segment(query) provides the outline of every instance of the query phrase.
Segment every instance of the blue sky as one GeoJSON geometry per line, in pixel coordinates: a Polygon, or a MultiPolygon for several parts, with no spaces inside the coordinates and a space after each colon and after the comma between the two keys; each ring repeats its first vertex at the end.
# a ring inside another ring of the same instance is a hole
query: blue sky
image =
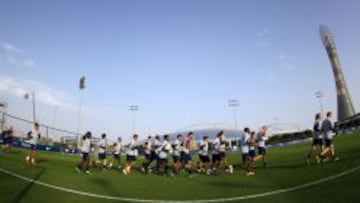
{"type": "Polygon", "coordinates": [[[233,123],[232,112],[227,103],[229,99],[238,99],[240,104],[237,110],[239,127],[248,126],[256,128],[261,124],[274,122],[275,117],[279,122],[294,123],[305,129],[311,125],[314,113],[320,108],[314,94],[318,90],[325,92],[324,105],[326,110],[336,111],[336,99],[334,82],[328,59],[319,37],[319,24],[327,24],[334,34],[343,69],[356,109],[360,108],[359,75],[360,25],[356,19],[360,19],[360,2],[355,0],[337,1],[330,0],[304,1],[232,1],[227,0],[185,1],[66,1],[0,1],[0,99],[9,103],[8,112],[31,120],[31,104],[21,98],[22,93],[36,91],[39,121],[76,131],[79,94],[78,79],[84,74],[87,78],[87,86],[83,95],[83,130],[88,129],[97,133],[107,132],[112,136],[130,136],[132,116],[128,105],[135,104],[140,107],[136,115],[136,130],[143,136],[148,133],[161,133],[172,132],[192,124],[201,123],[233,123]]]}

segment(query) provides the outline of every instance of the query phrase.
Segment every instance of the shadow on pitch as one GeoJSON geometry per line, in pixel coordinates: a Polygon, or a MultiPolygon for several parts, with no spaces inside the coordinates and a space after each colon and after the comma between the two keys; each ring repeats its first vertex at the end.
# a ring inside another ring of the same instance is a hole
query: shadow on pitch
{"type": "Polygon", "coordinates": [[[12,202],[12,203],[16,203],[21,202],[21,201],[23,198],[29,191],[33,186],[35,181],[36,181],[43,175],[46,170],[46,168],[42,168],[40,172],[37,174],[35,178],[33,178],[33,181],[32,181],[28,184],[27,185],[16,197],[12,202]]]}
{"type": "Polygon", "coordinates": [[[106,188],[106,190],[112,194],[121,195],[120,192],[120,190],[113,187],[113,185],[109,183],[109,181],[103,178],[97,177],[91,177],[91,179],[89,179],[93,184],[101,187],[102,188],[106,188]]]}

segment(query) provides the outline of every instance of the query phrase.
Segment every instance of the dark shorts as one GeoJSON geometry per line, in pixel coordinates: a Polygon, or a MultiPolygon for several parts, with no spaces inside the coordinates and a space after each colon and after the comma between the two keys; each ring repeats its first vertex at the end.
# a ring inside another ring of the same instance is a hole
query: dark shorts
{"type": "Polygon", "coordinates": [[[115,160],[120,160],[120,154],[114,154],[113,156],[115,160]]]}
{"type": "Polygon", "coordinates": [[[152,161],[152,154],[150,153],[151,154],[146,154],[145,152],[145,159],[150,161],[151,159],[152,161]]]}
{"type": "Polygon", "coordinates": [[[191,155],[189,154],[191,153],[186,153],[182,152],[181,157],[181,161],[186,162],[193,160],[192,159],[191,155]]]}
{"type": "Polygon", "coordinates": [[[226,157],[226,153],[224,152],[220,152],[218,155],[220,160],[222,160],[226,157]]]}
{"type": "Polygon", "coordinates": [[[249,156],[252,158],[254,158],[256,155],[255,149],[253,150],[249,150],[249,156]]]}
{"type": "Polygon", "coordinates": [[[243,163],[247,162],[249,159],[250,158],[249,153],[244,154],[244,152],[242,155],[242,159],[243,163]]]}
{"type": "Polygon", "coordinates": [[[267,154],[266,153],[266,148],[264,147],[258,147],[258,154],[263,155],[267,154]]]}
{"type": "Polygon", "coordinates": [[[36,150],[36,145],[34,144],[30,144],[30,149],[32,150],[36,150]]]}
{"type": "Polygon", "coordinates": [[[173,156],[173,162],[176,163],[180,162],[180,156],[173,156]]]}
{"type": "Polygon", "coordinates": [[[212,162],[217,162],[221,161],[219,154],[212,154],[212,162]]]}
{"type": "Polygon", "coordinates": [[[325,139],[325,145],[326,147],[330,147],[332,144],[332,139],[325,139]]]}
{"type": "Polygon", "coordinates": [[[210,161],[210,160],[209,156],[199,155],[199,158],[202,163],[209,163],[210,161]]]}
{"type": "Polygon", "coordinates": [[[89,153],[82,153],[82,160],[85,161],[89,160],[89,153]]]}
{"type": "Polygon", "coordinates": [[[11,145],[13,140],[12,137],[9,137],[5,139],[4,142],[6,144],[11,145]]]}
{"type": "Polygon", "coordinates": [[[106,153],[102,153],[98,154],[98,156],[99,160],[103,160],[106,159],[106,153]]]}
{"type": "Polygon", "coordinates": [[[126,160],[129,162],[136,161],[136,156],[127,155],[126,160]]]}
{"type": "Polygon", "coordinates": [[[165,159],[159,158],[159,164],[162,165],[166,165],[168,163],[168,159],[165,159]]]}
{"type": "Polygon", "coordinates": [[[323,144],[323,139],[319,138],[314,138],[313,141],[312,146],[322,146],[323,144]]]}

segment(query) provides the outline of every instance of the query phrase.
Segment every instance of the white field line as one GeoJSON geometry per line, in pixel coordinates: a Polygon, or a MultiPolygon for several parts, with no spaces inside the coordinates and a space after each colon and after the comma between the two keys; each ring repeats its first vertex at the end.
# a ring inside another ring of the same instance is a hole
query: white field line
{"type": "Polygon", "coordinates": [[[146,199],[141,199],[112,196],[91,193],[62,187],[31,179],[21,175],[12,172],[2,168],[0,168],[0,172],[4,173],[9,175],[23,180],[29,182],[49,188],[61,191],[94,198],[112,200],[132,202],[153,203],[151,202],[174,203],[176,202],[181,203],[191,203],[196,202],[194,203],[221,202],[225,202],[241,200],[252,199],[268,196],[294,191],[306,188],[326,182],[338,178],[342,177],[351,173],[353,173],[359,170],[360,166],[359,166],[352,169],[321,179],[300,185],[292,187],[271,191],[263,193],[234,197],[214,199],[205,200],[195,200],[173,201],[164,200],[146,199]]]}

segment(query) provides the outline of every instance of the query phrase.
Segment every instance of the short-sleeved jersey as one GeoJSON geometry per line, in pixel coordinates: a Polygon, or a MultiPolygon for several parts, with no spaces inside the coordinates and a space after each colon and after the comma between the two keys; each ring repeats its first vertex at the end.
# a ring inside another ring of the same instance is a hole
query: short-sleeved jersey
{"type": "Polygon", "coordinates": [[[212,154],[219,154],[220,150],[220,147],[221,143],[220,138],[216,138],[212,144],[213,147],[212,154]]]}
{"type": "Polygon", "coordinates": [[[173,143],[173,150],[174,150],[173,152],[174,156],[180,156],[180,152],[182,151],[181,142],[179,139],[176,139],[173,143]]]}
{"type": "Polygon", "coordinates": [[[172,148],[170,143],[166,140],[164,140],[161,146],[157,149],[159,156],[159,158],[164,159],[166,159],[169,154],[172,153],[172,148]]]}
{"type": "Polygon", "coordinates": [[[249,147],[250,135],[249,133],[245,133],[243,137],[242,138],[242,153],[247,154],[245,153],[249,153],[249,147]]]}
{"type": "Polygon", "coordinates": [[[268,136],[267,136],[266,132],[262,131],[263,132],[258,132],[257,135],[257,139],[256,139],[258,143],[258,146],[261,147],[265,148],[266,146],[266,140],[268,140],[268,136]]]}
{"type": "Polygon", "coordinates": [[[138,154],[138,148],[137,150],[138,145],[138,141],[134,139],[132,139],[129,144],[128,147],[129,147],[127,151],[127,155],[133,156],[137,156],[138,154]]]}
{"type": "Polygon", "coordinates": [[[98,146],[98,153],[105,153],[106,152],[107,140],[106,138],[103,138],[99,141],[98,146]]]}
{"type": "Polygon", "coordinates": [[[153,140],[149,139],[147,140],[146,141],[144,147],[145,147],[145,151],[144,149],[145,154],[149,155],[150,153],[151,155],[152,145],[152,141],[153,140]]]}
{"type": "Polygon", "coordinates": [[[321,128],[324,135],[325,139],[332,139],[333,137],[333,133],[334,129],[332,121],[330,119],[326,118],[322,123],[321,128]]]}
{"type": "Polygon", "coordinates": [[[38,141],[41,137],[40,132],[37,130],[34,129],[28,133],[29,137],[29,141],[27,141],[31,144],[35,145],[39,142],[38,141]]]}
{"type": "Polygon", "coordinates": [[[89,153],[91,149],[91,140],[88,138],[84,138],[86,139],[82,141],[81,152],[84,153],[89,153]]]}
{"type": "Polygon", "coordinates": [[[200,154],[198,155],[207,156],[208,156],[209,145],[208,142],[202,141],[200,143],[200,149],[198,153],[200,154]]]}
{"type": "Polygon", "coordinates": [[[320,121],[319,122],[318,120],[314,122],[313,129],[313,138],[316,139],[322,139],[323,137],[321,130],[320,121]]]}
{"type": "Polygon", "coordinates": [[[114,148],[114,154],[118,155],[121,154],[122,148],[122,143],[118,141],[116,143],[115,141],[114,148]]]}

